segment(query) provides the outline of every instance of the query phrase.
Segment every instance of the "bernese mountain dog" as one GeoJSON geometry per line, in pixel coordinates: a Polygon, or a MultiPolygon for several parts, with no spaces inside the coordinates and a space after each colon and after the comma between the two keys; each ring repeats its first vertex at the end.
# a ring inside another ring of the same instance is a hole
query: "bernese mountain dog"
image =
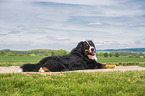
{"type": "Polygon", "coordinates": [[[82,41],[78,43],[78,44],[69,54],[61,56],[49,56],[43,59],[39,62],[36,64],[25,64],[21,66],[18,72],[36,72],[40,71],[41,72],[49,72],[66,71],[75,70],[92,69],[109,68],[114,68],[117,66],[115,65],[110,65],[102,64],[98,62],[97,63],[96,50],[94,43],[90,40],[86,40],[88,41],[82,41]]]}

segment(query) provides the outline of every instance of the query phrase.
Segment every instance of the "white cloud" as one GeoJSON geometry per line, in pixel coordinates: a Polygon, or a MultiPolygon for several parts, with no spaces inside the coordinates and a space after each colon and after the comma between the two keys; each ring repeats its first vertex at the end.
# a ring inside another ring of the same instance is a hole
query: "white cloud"
{"type": "Polygon", "coordinates": [[[97,22],[95,23],[88,23],[88,25],[102,25],[102,23],[97,22]]]}
{"type": "Polygon", "coordinates": [[[142,47],[143,43],[140,42],[144,39],[145,26],[144,25],[145,20],[144,14],[145,16],[144,7],[140,0],[136,1],[131,1],[125,0],[121,1],[113,0],[59,0],[20,0],[14,0],[9,2],[3,0],[5,3],[0,2],[2,6],[1,5],[0,12],[1,12],[0,19],[0,38],[0,49],[9,47],[10,48],[18,48],[15,46],[23,47],[23,49],[34,48],[51,48],[57,49],[62,48],[71,50],[79,41],[88,39],[92,39],[99,48],[116,48],[135,47],[137,46],[142,47]]]}
{"type": "Polygon", "coordinates": [[[115,0],[100,0],[102,1],[98,0],[30,0],[33,1],[48,2],[53,2],[60,3],[69,4],[73,4],[86,5],[112,5],[113,4],[115,0]]]}

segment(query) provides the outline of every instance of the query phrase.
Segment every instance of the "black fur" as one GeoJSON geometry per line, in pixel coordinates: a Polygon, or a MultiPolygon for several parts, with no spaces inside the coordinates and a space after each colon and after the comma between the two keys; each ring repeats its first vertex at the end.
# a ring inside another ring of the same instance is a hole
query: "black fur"
{"type": "MultiPolygon", "coordinates": [[[[87,45],[87,42],[83,41],[79,43],[68,55],[58,56],[50,56],[43,59],[39,62],[36,64],[25,64],[20,67],[21,68],[23,69],[23,72],[39,72],[37,71],[41,68],[40,67],[44,68],[44,67],[49,69],[49,70],[53,72],[60,71],[75,70],[90,69],[101,68],[105,65],[99,63],[94,60],[88,58],[87,54],[85,54],[85,49],[89,48],[85,45],[87,45]]],[[[91,42],[92,42],[92,47],[93,45],[95,49],[95,47],[92,41],[88,41],[91,42]]]]}

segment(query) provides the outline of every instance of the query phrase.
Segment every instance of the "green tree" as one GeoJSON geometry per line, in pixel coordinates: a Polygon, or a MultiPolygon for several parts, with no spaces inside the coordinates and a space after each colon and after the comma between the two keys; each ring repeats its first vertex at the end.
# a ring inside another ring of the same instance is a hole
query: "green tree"
{"type": "Polygon", "coordinates": [[[17,55],[16,51],[15,53],[14,53],[16,57],[17,55]]]}
{"type": "Polygon", "coordinates": [[[103,53],[98,53],[98,56],[103,56],[103,53]]]}
{"type": "Polygon", "coordinates": [[[7,54],[6,52],[6,55],[11,56],[15,56],[15,54],[13,53],[8,52],[7,54]]]}
{"type": "Polygon", "coordinates": [[[109,56],[112,57],[114,55],[111,53],[109,53],[109,56]]]}
{"type": "Polygon", "coordinates": [[[133,58],[133,56],[131,55],[127,55],[130,57],[128,58],[133,58]]]}
{"type": "Polygon", "coordinates": [[[4,49],[2,50],[5,54],[6,53],[10,52],[10,49],[4,49]]]}
{"type": "Polygon", "coordinates": [[[51,53],[51,56],[54,56],[55,54],[53,50],[51,53]]]}
{"type": "Polygon", "coordinates": [[[4,55],[5,54],[3,50],[0,52],[0,55],[4,55]]]}
{"type": "Polygon", "coordinates": [[[48,56],[50,54],[48,53],[44,53],[44,56],[48,56]]]}
{"type": "Polygon", "coordinates": [[[140,56],[142,56],[142,52],[140,52],[140,56]]]}
{"type": "Polygon", "coordinates": [[[62,49],[55,51],[55,54],[58,55],[66,55],[67,53],[67,51],[62,49]]]}
{"type": "Polygon", "coordinates": [[[117,51],[115,54],[115,57],[119,57],[119,53],[117,51]]]}
{"type": "Polygon", "coordinates": [[[104,57],[108,57],[108,53],[106,51],[104,54],[104,57]]]}

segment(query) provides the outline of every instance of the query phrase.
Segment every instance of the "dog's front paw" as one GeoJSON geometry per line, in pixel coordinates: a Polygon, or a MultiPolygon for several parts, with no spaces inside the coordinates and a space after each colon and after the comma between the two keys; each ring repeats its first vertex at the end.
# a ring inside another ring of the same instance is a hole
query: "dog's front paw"
{"type": "Polygon", "coordinates": [[[44,67],[43,69],[42,66],[39,70],[39,72],[51,72],[48,68],[44,67]]]}
{"type": "Polygon", "coordinates": [[[116,65],[105,65],[105,68],[109,69],[116,68],[116,65]]]}

